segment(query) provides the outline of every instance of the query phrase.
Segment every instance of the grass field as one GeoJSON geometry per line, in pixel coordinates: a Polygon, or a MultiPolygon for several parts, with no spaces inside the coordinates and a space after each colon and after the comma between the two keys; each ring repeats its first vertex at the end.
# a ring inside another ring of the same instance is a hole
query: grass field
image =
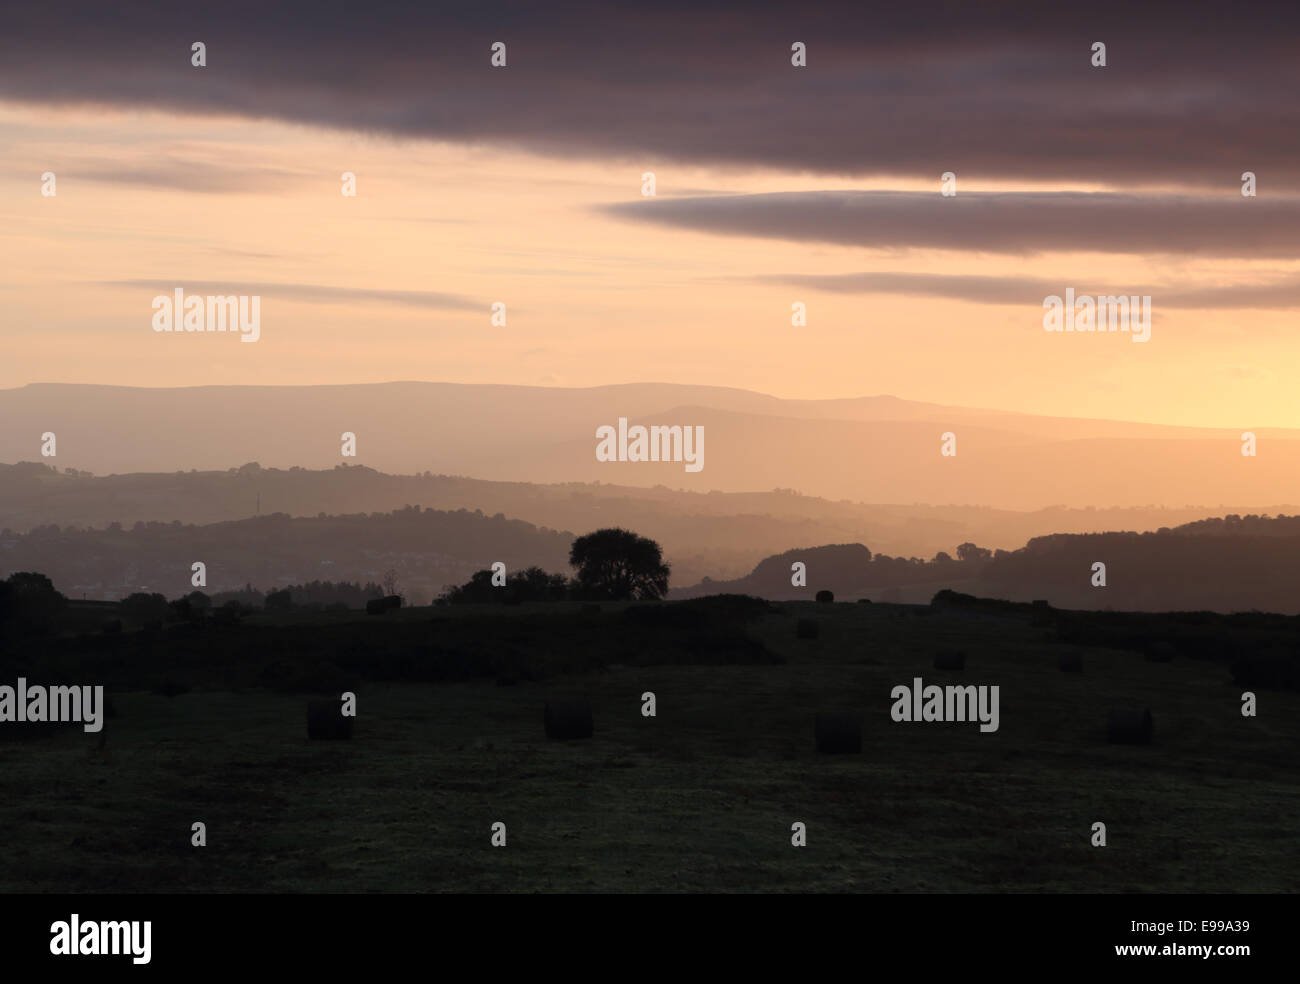
{"type": "Polygon", "coordinates": [[[1160,664],[1128,652],[1085,648],[1083,675],[1059,673],[1050,631],[1024,621],[941,613],[920,617],[902,606],[787,604],[750,625],[748,632],[785,661],[775,665],[623,665],[612,650],[603,669],[498,687],[491,679],[452,683],[366,683],[359,688],[356,734],[351,742],[308,741],[304,695],[200,690],[170,698],[145,692],[119,692],[104,738],[75,729],[53,737],[0,742],[0,891],[325,892],[709,892],[1289,892],[1300,888],[1300,694],[1260,691],[1258,717],[1242,717],[1240,695],[1222,663],[1182,659],[1160,664]],[[918,675],[927,682],[1000,685],[1000,730],[984,735],[975,724],[896,723],[890,719],[890,689],[918,675]],[[595,738],[557,743],[542,736],[542,707],[548,696],[587,696],[595,708],[595,738]],[[865,716],[862,754],[825,757],[812,749],[815,711],[857,709],[865,716]],[[1156,723],[1152,746],[1107,745],[1105,715],[1112,706],[1150,706],[1156,723]],[[966,650],[964,673],[931,670],[933,652],[947,646],[966,650]],[[820,638],[796,639],[796,619],[817,618],[820,638]],[[1108,847],[1089,846],[1094,821],[1107,823],[1108,847]],[[190,846],[192,822],[206,822],[208,847],[190,846]],[[807,848],[790,846],[793,822],[807,824],[807,848]],[[507,824],[507,847],[490,846],[490,826],[507,824]],[[657,695],[657,718],[639,712],[644,691],[657,695]]]}

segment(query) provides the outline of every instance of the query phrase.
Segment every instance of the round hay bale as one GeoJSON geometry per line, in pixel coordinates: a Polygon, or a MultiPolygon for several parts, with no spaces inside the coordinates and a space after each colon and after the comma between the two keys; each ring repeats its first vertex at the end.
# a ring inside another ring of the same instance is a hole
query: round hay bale
{"type": "Polygon", "coordinates": [[[366,613],[369,615],[381,615],[390,610],[386,598],[368,599],[366,605],[366,613]]]}
{"type": "Polygon", "coordinates": [[[825,712],[816,714],[814,726],[816,752],[826,754],[856,754],[862,752],[862,716],[851,712],[825,712]]]}
{"type": "Polygon", "coordinates": [[[796,629],[796,637],[799,639],[816,639],[819,635],[819,623],[813,619],[807,618],[801,618],[797,620],[796,629]]]}
{"type": "Polygon", "coordinates": [[[936,652],[933,663],[934,668],[944,670],[963,670],[965,666],[965,651],[946,649],[936,652]]]}
{"type": "Polygon", "coordinates": [[[392,610],[400,609],[402,605],[402,599],[400,595],[390,595],[382,599],[387,609],[392,610]]]}
{"type": "Polygon", "coordinates": [[[354,718],[342,716],[342,703],[337,699],[313,700],[308,703],[307,713],[308,735],[309,739],[348,739],[352,737],[354,718]]]}
{"type": "Polygon", "coordinates": [[[819,603],[833,603],[834,599],[834,595],[833,592],[827,589],[823,589],[816,592],[815,601],[819,603]]]}
{"type": "Polygon", "coordinates": [[[1065,672],[1079,673],[1083,672],[1083,660],[1082,653],[1078,652],[1065,652],[1058,655],[1058,667],[1060,671],[1065,672]]]}
{"type": "Polygon", "coordinates": [[[1146,708],[1115,708],[1108,711],[1107,738],[1110,743],[1133,744],[1150,744],[1153,736],[1153,719],[1150,710],[1146,708]]]}
{"type": "Polygon", "coordinates": [[[569,740],[591,738],[594,730],[593,716],[590,704],[586,700],[567,699],[546,702],[544,710],[544,721],[545,733],[548,738],[559,740],[569,740]]]}

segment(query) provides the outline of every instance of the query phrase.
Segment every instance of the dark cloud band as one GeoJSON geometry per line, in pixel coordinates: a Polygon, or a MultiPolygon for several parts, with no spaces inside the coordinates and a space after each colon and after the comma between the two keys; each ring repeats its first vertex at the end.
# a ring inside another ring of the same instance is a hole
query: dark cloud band
{"type": "Polygon", "coordinates": [[[936,180],[936,192],[856,191],[797,192],[686,199],[646,199],[602,206],[603,213],[625,219],[710,233],[878,248],[918,248],[1023,254],[1052,251],[1094,251],[1114,253],[1177,253],[1251,257],[1293,257],[1300,251],[1300,197],[1281,199],[1242,198],[1240,194],[1217,196],[1053,192],[1031,193],[964,192],[949,198],[941,197],[936,180]]]}
{"type": "Polygon", "coordinates": [[[627,158],[646,166],[681,161],[789,168],[821,173],[932,176],[951,169],[964,178],[1090,181],[1149,187],[1173,183],[1230,189],[1243,169],[1255,169],[1268,192],[1300,186],[1300,62],[1292,50],[1300,29],[1300,7],[1293,3],[1242,7],[1221,3],[957,4],[717,2],[411,3],[377,0],[362,5],[320,2],[194,4],[53,0],[10,7],[0,37],[0,98],[43,103],[84,102],[271,118],[365,131],[516,146],[561,156],[627,158]],[[199,39],[208,46],[208,68],[191,68],[188,46],[199,39]],[[507,42],[508,67],[490,68],[490,44],[507,42]],[[808,67],[790,67],[790,44],[807,43],[808,67]],[[1090,66],[1090,45],[1108,44],[1107,68],[1090,66]]]}

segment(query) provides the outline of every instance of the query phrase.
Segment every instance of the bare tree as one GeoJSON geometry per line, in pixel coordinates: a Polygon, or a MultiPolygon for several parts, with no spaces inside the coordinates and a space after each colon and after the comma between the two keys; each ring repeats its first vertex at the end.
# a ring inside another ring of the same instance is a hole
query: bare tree
{"type": "Polygon", "coordinates": [[[399,585],[398,574],[395,569],[391,568],[384,573],[381,582],[386,596],[390,596],[397,595],[399,585]]]}

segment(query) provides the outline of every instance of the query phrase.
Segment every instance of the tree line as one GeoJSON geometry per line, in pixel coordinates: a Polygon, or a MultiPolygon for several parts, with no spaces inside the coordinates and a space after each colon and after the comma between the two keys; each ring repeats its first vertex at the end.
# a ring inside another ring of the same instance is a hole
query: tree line
{"type": "Polygon", "coordinates": [[[568,599],[599,600],[656,600],[666,596],[671,567],[663,561],[661,545],[631,531],[616,527],[598,530],[573,540],[568,563],[576,570],[572,577],[559,573],[550,573],[536,566],[513,572],[488,569],[477,571],[466,584],[449,587],[438,600],[441,604],[550,602],[568,599]]]}

